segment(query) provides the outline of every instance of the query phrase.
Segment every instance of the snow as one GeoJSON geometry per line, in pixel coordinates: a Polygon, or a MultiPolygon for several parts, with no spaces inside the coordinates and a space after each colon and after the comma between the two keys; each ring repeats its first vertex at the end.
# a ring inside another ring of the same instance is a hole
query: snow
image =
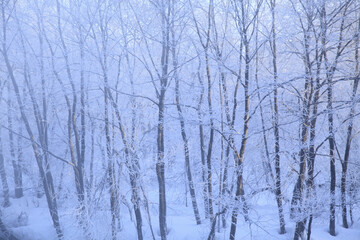
{"type": "MultiPolygon", "coordinates": [[[[46,198],[26,197],[19,199],[11,199],[11,206],[3,209],[2,216],[5,223],[18,238],[22,240],[53,240],[57,239],[46,204],[46,198]]],[[[251,224],[245,222],[241,214],[239,214],[236,236],[236,239],[255,240],[287,240],[293,238],[294,227],[295,223],[288,218],[286,218],[287,227],[286,228],[287,233],[283,235],[278,234],[278,225],[277,208],[275,202],[268,198],[267,193],[258,198],[260,204],[251,206],[250,216],[251,224]]],[[[198,240],[207,239],[210,229],[210,225],[209,220],[203,218],[201,225],[196,225],[191,205],[179,204],[170,203],[168,207],[168,216],[167,220],[169,233],[168,234],[168,240],[198,240]]],[[[360,240],[360,223],[356,222],[348,230],[341,227],[341,217],[338,212],[336,229],[337,235],[333,238],[328,232],[328,226],[327,219],[323,216],[314,219],[313,223],[311,240],[360,240]]],[[[82,236],[81,231],[74,216],[71,212],[60,208],[60,216],[64,230],[65,240],[78,239],[87,239],[82,236]]],[[[93,219],[92,225],[94,239],[111,239],[109,219],[104,219],[111,214],[106,211],[97,211],[97,217],[93,219]]],[[[122,228],[118,235],[118,239],[124,239],[128,240],[137,239],[135,228],[135,224],[128,217],[127,209],[123,209],[124,214],[122,218],[122,228]]],[[[160,238],[156,208],[152,208],[152,222],[156,240],[160,238]]],[[[225,229],[216,230],[216,240],[229,239],[229,220],[225,229]]],[[[143,213],[144,239],[152,239],[151,231],[148,226],[148,221],[144,210],[143,213]]],[[[285,209],[289,206],[285,205],[285,209]]],[[[289,216],[288,212],[285,216],[289,216]]]]}

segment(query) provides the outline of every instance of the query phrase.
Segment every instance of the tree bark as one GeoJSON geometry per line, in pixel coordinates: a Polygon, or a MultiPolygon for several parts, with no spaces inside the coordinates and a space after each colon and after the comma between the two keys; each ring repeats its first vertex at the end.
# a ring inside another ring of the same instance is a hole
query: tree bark
{"type": "MultiPolygon", "coordinates": [[[[236,176],[236,183],[235,204],[238,204],[240,200],[243,202],[243,213],[246,221],[248,218],[248,211],[245,200],[244,196],[243,181],[243,164],[245,152],[247,141],[247,137],[249,126],[249,106],[250,102],[249,89],[250,74],[249,72],[251,59],[250,61],[249,43],[246,34],[246,30],[243,37],[242,35],[243,41],[242,39],[245,49],[245,69],[244,82],[245,80],[244,87],[244,106],[243,125],[243,129],[241,141],[241,145],[239,153],[237,157],[236,176]]],[[[238,208],[236,205],[233,210],[231,219],[232,219],[231,223],[230,234],[230,240],[234,240],[235,239],[237,219],[238,212],[238,208]]],[[[241,11],[242,9],[242,17],[245,10],[242,2],[241,11]]],[[[245,23],[243,18],[242,25],[243,31],[245,28],[245,23]]]]}
{"type": "Polygon", "coordinates": [[[169,53],[170,49],[169,34],[170,36],[170,18],[169,20],[171,10],[170,1],[166,3],[162,2],[160,11],[161,15],[162,42],[161,65],[160,88],[158,95],[158,113],[157,136],[157,157],[156,170],[159,188],[159,224],[160,230],[161,240],[167,240],[166,203],[165,173],[164,152],[165,148],[164,143],[164,125],[165,95],[168,82],[169,53]]]}
{"type": "Polygon", "coordinates": [[[0,128],[0,173],[2,185],[3,191],[4,196],[3,207],[9,207],[10,205],[10,198],[9,189],[5,167],[5,161],[3,153],[2,141],[1,132],[1,126],[0,128]]]}
{"type": "MultiPolygon", "coordinates": [[[[198,114],[199,126],[199,135],[200,151],[200,155],[201,159],[202,169],[203,193],[204,209],[205,214],[205,218],[209,218],[209,200],[207,186],[207,180],[206,176],[207,168],[205,161],[205,155],[204,134],[204,130],[203,123],[202,112],[201,108],[204,94],[204,85],[203,80],[200,74],[199,68],[197,74],[201,89],[198,105],[197,110],[198,114]]],[[[200,64],[199,67],[200,69],[200,64]]]]}
{"type": "Polygon", "coordinates": [[[360,23],[360,17],[358,21],[358,26],[357,33],[355,39],[355,78],[353,84],[351,100],[351,104],[347,129],[347,133],[345,149],[344,156],[342,164],[341,187],[341,201],[342,217],[343,227],[348,229],[347,213],[346,190],[347,173],[348,165],[350,154],[353,126],[355,111],[356,103],[355,98],[356,98],[360,75],[359,72],[359,45],[360,23]]]}
{"type": "MultiPolygon", "coordinates": [[[[201,224],[201,221],[197,203],[195,189],[192,176],[190,162],[190,156],[188,143],[188,139],[185,128],[185,122],[180,102],[180,80],[178,74],[178,65],[176,53],[176,46],[175,33],[174,29],[171,30],[172,38],[172,44],[171,48],[173,63],[175,83],[175,93],[176,103],[179,119],[182,139],[184,148],[185,164],[187,180],[189,185],[189,189],[192,202],[193,210],[195,219],[197,224],[201,224]]],[[[171,10],[174,11],[174,8],[171,10]]]]}
{"type": "Polygon", "coordinates": [[[22,168],[19,156],[17,159],[14,141],[13,126],[13,113],[10,88],[10,84],[8,84],[8,102],[7,100],[8,110],[7,114],[8,116],[9,140],[10,154],[13,167],[14,174],[15,192],[15,198],[19,198],[23,197],[22,175],[22,168]]]}
{"type": "MultiPolygon", "coordinates": [[[[3,38],[2,49],[2,53],[6,66],[7,71],[15,92],[17,102],[20,110],[21,116],[27,131],[29,137],[31,142],[32,147],[39,170],[45,193],[48,205],[50,214],[53,222],[54,227],[57,233],[58,238],[62,240],[63,236],[60,224],[59,219],[57,204],[56,195],[53,184],[52,174],[50,168],[49,161],[44,157],[48,154],[47,151],[47,145],[46,138],[43,142],[45,136],[42,127],[41,120],[41,116],[37,104],[34,99],[34,95],[32,91],[31,86],[27,78],[28,70],[26,69],[27,63],[26,55],[24,50],[24,57],[25,65],[24,74],[25,80],[29,88],[31,98],[35,114],[36,122],[39,132],[40,144],[37,143],[29,122],[25,112],[24,106],[21,98],[19,88],[17,82],[15,78],[13,69],[10,63],[8,55],[7,36],[7,22],[5,12],[6,5],[4,1],[1,1],[2,24],[3,38]],[[42,154],[39,148],[40,145],[41,150],[46,154],[42,154]],[[43,168],[45,163],[45,169],[43,168]],[[43,159],[45,162],[44,164],[43,159]]],[[[21,34],[21,40],[23,48],[24,48],[23,38],[21,34]]]]}
{"type": "Polygon", "coordinates": [[[275,149],[275,172],[276,176],[275,187],[275,192],[278,209],[279,218],[280,224],[280,234],[286,233],[285,228],[285,221],[283,212],[282,197],[281,187],[280,156],[280,148],[279,125],[279,121],[278,98],[278,84],[277,61],[276,41],[275,18],[275,8],[276,0],[272,0],[270,3],[271,7],[272,19],[272,36],[271,43],[273,68],[274,86],[274,98],[273,96],[274,104],[274,127],[275,149]]]}

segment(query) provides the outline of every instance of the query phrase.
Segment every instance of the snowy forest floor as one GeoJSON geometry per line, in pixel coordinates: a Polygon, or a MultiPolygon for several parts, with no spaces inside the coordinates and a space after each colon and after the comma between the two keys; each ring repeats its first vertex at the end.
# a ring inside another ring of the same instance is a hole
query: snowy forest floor
{"type": "MultiPolygon", "coordinates": [[[[14,234],[22,240],[49,240],[56,239],[56,234],[51,221],[45,198],[41,198],[26,196],[21,199],[11,199],[11,206],[3,209],[2,215],[5,223],[14,234]]],[[[277,208],[275,202],[270,193],[261,193],[257,198],[256,204],[252,204],[250,214],[251,224],[245,222],[242,216],[239,214],[238,226],[236,235],[236,239],[273,240],[277,239],[282,240],[292,239],[294,230],[295,223],[290,220],[288,212],[289,204],[285,204],[286,216],[286,229],[287,233],[283,235],[278,235],[278,221],[277,208]]],[[[177,194],[168,196],[168,216],[167,220],[169,231],[168,239],[173,240],[198,240],[207,239],[210,229],[210,225],[209,220],[202,219],[203,223],[200,225],[196,225],[192,211],[191,203],[188,199],[188,206],[186,207],[183,199],[179,204],[179,198],[173,198],[177,194]]],[[[311,240],[326,240],[330,239],[343,240],[360,240],[360,232],[359,209],[354,209],[354,224],[348,229],[341,228],[341,218],[340,211],[337,211],[336,227],[337,237],[331,237],[328,232],[328,213],[324,213],[314,219],[313,223],[311,240]]],[[[77,222],[75,213],[76,209],[72,209],[63,202],[59,205],[61,222],[64,230],[65,239],[83,239],[82,231],[77,222]]],[[[96,209],[92,217],[90,228],[94,239],[111,239],[110,214],[106,209],[96,209]]],[[[118,239],[135,240],[136,236],[135,222],[128,218],[128,209],[122,205],[123,216],[120,229],[118,233],[118,239]]],[[[159,240],[159,233],[157,213],[157,204],[152,204],[150,208],[151,220],[153,227],[155,238],[159,240]]],[[[148,222],[148,218],[144,210],[143,215],[144,239],[152,239],[151,233],[148,222]]],[[[228,239],[229,235],[229,220],[226,229],[220,228],[220,232],[216,230],[216,239],[228,239]]],[[[151,201],[156,199],[156,191],[149,193],[151,201]]]]}

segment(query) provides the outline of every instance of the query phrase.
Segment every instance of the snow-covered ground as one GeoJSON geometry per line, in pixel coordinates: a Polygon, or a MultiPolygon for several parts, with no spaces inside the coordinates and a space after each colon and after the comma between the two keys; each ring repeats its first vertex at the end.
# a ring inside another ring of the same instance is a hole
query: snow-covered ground
{"type": "MultiPolygon", "coordinates": [[[[20,240],[48,240],[57,239],[55,230],[52,226],[50,217],[45,198],[28,197],[18,199],[11,199],[12,205],[2,210],[2,216],[5,223],[15,234],[20,240]]],[[[293,238],[294,224],[288,217],[288,211],[286,214],[286,229],[287,233],[283,235],[278,235],[278,225],[277,208],[274,200],[268,194],[264,194],[257,199],[258,204],[251,205],[250,217],[251,223],[246,223],[240,214],[237,228],[236,239],[271,240],[285,240],[293,238]]],[[[172,201],[177,199],[170,199],[168,206],[168,216],[167,220],[169,231],[168,240],[198,240],[207,239],[210,229],[210,225],[208,220],[202,219],[203,223],[200,225],[196,225],[191,206],[189,201],[187,208],[184,203],[176,204],[172,201]]],[[[328,232],[328,224],[325,213],[314,219],[313,223],[311,239],[316,240],[360,240],[360,230],[359,211],[355,211],[355,222],[348,230],[341,227],[341,217],[339,212],[337,212],[336,228],[337,236],[335,237],[330,236],[328,232]]],[[[60,206],[61,221],[66,240],[79,239],[85,239],[82,235],[81,229],[78,225],[75,215],[76,209],[67,209],[66,211],[64,206],[60,206]]],[[[106,211],[98,210],[92,218],[90,228],[94,239],[111,239],[110,214],[106,211]]],[[[118,239],[130,240],[137,239],[135,227],[135,223],[129,219],[128,209],[125,207],[121,209],[124,213],[121,221],[121,229],[118,233],[118,239]]],[[[156,203],[150,209],[154,234],[156,239],[160,239],[159,233],[156,203]]],[[[148,217],[143,210],[143,222],[145,239],[152,239],[152,235],[148,223],[148,217]]],[[[216,230],[216,239],[229,239],[229,221],[228,228],[224,229],[216,230]]],[[[285,209],[288,209],[288,205],[285,205],[285,209]]]]}

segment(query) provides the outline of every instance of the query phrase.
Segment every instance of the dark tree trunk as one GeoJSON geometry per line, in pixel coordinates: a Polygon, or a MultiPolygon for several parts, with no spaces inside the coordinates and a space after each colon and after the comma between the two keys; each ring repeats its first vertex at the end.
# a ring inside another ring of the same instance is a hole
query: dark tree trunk
{"type": "Polygon", "coordinates": [[[329,62],[327,52],[327,33],[328,23],[325,2],[322,3],[320,15],[321,36],[322,50],[323,48],[322,54],[323,54],[326,72],[327,94],[327,104],[328,126],[329,135],[328,139],[329,143],[330,170],[330,214],[329,229],[330,235],[334,236],[336,235],[335,228],[335,191],[336,183],[335,160],[335,141],[333,113],[333,77],[337,68],[338,60],[342,53],[343,33],[345,21],[345,16],[349,2],[349,1],[344,3],[343,8],[343,12],[340,25],[339,36],[334,61],[331,63],[329,62]]]}
{"type": "Polygon", "coordinates": [[[113,97],[107,86],[107,94],[110,100],[115,113],[117,119],[122,141],[124,146],[124,149],[126,157],[126,165],[129,171],[129,175],[132,192],[132,199],[136,220],[136,225],[138,240],[143,240],[142,225],[142,218],[140,206],[140,199],[139,192],[141,185],[139,184],[140,170],[139,162],[134,149],[133,142],[130,147],[126,137],[124,128],[123,126],[121,117],[118,106],[113,97]]]}
{"type": "Polygon", "coordinates": [[[189,186],[190,195],[191,197],[192,203],[195,219],[197,224],[201,224],[201,221],[197,203],[195,190],[191,171],[190,162],[190,156],[188,144],[188,138],[185,129],[185,122],[180,102],[180,85],[179,81],[180,81],[177,70],[178,69],[178,65],[175,45],[176,47],[175,33],[173,28],[172,30],[172,51],[173,63],[175,83],[175,91],[176,103],[179,119],[184,149],[185,161],[186,174],[189,186]]]}
{"type": "Polygon", "coordinates": [[[294,240],[299,240],[297,239],[302,238],[306,223],[307,216],[305,216],[304,209],[308,206],[304,206],[303,202],[304,198],[306,175],[306,167],[309,157],[308,138],[308,134],[310,122],[310,114],[312,94],[313,80],[312,63],[310,57],[310,39],[311,41],[310,33],[313,17],[310,12],[306,14],[307,25],[303,27],[304,49],[305,82],[304,87],[304,94],[302,106],[301,127],[300,140],[301,144],[301,148],[299,154],[299,174],[296,185],[294,187],[293,194],[291,202],[291,210],[290,215],[292,218],[296,218],[296,224],[294,236],[294,240]]]}
{"type": "Polygon", "coordinates": [[[5,207],[9,207],[10,205],[10,199],[9,188],[7,178],[4,161],[3,151],[2,146],[1,127],[0,128],[0,173],[2,185],[3,188],[4,200],[2,205],[5,207]]]}
{"type": "MultiPolygon", "coordinates": [[[[323,57],[319,56],[318,39],[316,41],[316,64],[317,66],[315,92],[312,102],[312,116],[310,121],[310,125],[309,154],[307,161],[308,176],[307,183],[307,193],[309,201],[313,201],[316,193],[315,190],[314,178],[315,160],[316,155],[315,148],[314,143],[315,145],[316,128],[319,94],[320,96],[320,74],[322,58],[323,57]]],[[[313,208],[312,203],[309,204],[310,212],[307,230],[307,239],[310,240],[311,235],[311,231],[313,216],[313,208]]],[[[312,82],[311,84],[312,88],[313,86],[312,82]]]]}
{"type": "Polygon", "coordinates": [[[110,201],[111,219],[112,239],[115,240],[117,239],[116,218],[116,204],[117,206],[116,188],[115,173],[114,164],[112,159],[112,155],[110,133],[109,125],[108,112],[108,95],[107,78],[105,77],[106,90],[105,91],[105,125],[106,147],[106,155],[108,164],[107,169],[108,167],[109,188],[110,192],[110,201]]]}
{"type": "Polygon", "coordinates": [[[273,63],[274,91],[274,127],[275,149],[275,172],[276,176],[275,185],[275,192],[278,209],[279,218],[280,226],[280,234],[285,234],[285,223],[283,211],[282,200],[281,184],[280,159],[280,148],[279,125],[279,121],[278,98],[278,89],[277,62],[276,42],[275,19],[275,4],[276,0],[271,0],[272,24],[272,35],[271,44],[272,52],[273,60],[272,58],[273,63]]]}
{"type": "Polygon", "coordinates": [[[11,98],[10,87],[10,83],[8,86],[8,99],[7,103],[8,107],[8,120],[9,136],[9,140],[10,154],[12,162],[14,174],[15,192],[15,198],[20,198],[23,196],[22,177],[22,167],[20,163],[21,158],[17,158],[16,153],[14,141],[13,126],[13,112],[12,107],[13,109],[11,98]]]}
{"type": "Polygon", "coordinates": [[[206,69],[208,84],[208,105],[210,117],[210,137],[208,145],[207,155],[206,159],[207,169],[207,186],[209,205],[209,210],[210,218],[212,221],[214,213],[213,208],[213,204],[212,183],[212,172],[211,168],[212,168],[211,164],[212,158],[212,150],[214,138],[214,127],[213,112],[212,107],[211,86],[211,77],[210,72],[209,59],[207,51],[207,47],[205,51],[206,69]]]}
{"type": "Polygon", "coordinates": [[[350,153],[353,126],[355,111],[356,102],[355,99],[356,98],[359,81],[360,76],[359,71],[359,45],[360,23],[360,18],[358,21],[358,27],[356,36],[355,41],[355,78],[353,84],[352,94],[351,99],[351,105],[347,129],[347,133],[344,157],[342,164],[341,187],[341,201],[342,217],[343,227],[348,228],[347,212],[346,191],[347,172],[350,153]]]}
{"type": "MultiPolygon", "coordinates": [[[[248,219],[248,211],[247,206],[245,201],[243,185],[243,163],[245,152],[246,145],[247,141],[247,137],[249,125],[249,105],[250,101],[249,90],[249,79],[250,77],[249,72],[250,64],[249,47],[249,43],[245,37],[244,41],[245,51],[245,73],[244,96],[244,106],[243,127],[243,131],[242,135],[240,151],[237,155],[236,178],[236,187],[235,200],[236,206],[241,199],[243,207],[243,213],[246,221],[248,219]]],[[[239,207],[235,206],[232,213],[231,221],[230,236],[230,240],[234,240],[235,239],[237,219],[238,215],[238,208],[239,207]]]]}
{"type": "Polygon", "coordinates": [[[156,166],[157,177],[159,186],[159,214],[160,232],[162,240],[166,240],[167,231],[166,216],[166,200],[165,177],[165,173],[164,152],[164,105],[165,89],[162,89],[160,94],[159,101],[159,109],[158,124],[158,128],[157,145],[158,149],[157,158],[158,158],[156,166]]]}
{"type": "Polygon", "coordinates": [[[167,215],[166,210],[166,200],[165,177],[165,170],[164,155],[165,151],[164,140],[164,121],[165,101],[165,97],[166,89],[168,85],[168,76],[169,58],[170,44],[169,40],[170,34],[170,20],[171,4],[169,0],[168,2],[161,4],[160,14],[161,14],[162,43],[161,64],[160,89],[157,93],[158,93],[158,114],[157,137],[157,157],[156,170],[159,188],[159,224],[160,230],[161,240],[167,240],[167,224],[166,219],[167,215]]]}
{"type": "MultiPolygon", "coordinates": [[[[45,82],[43,70],[43,37],[47,41],[51,55],[52,69],[57,80],[62,88],[68,111],[67,131],[68,137],[68,146],[70,150],[71,160],[75,178],[75,185],[80,211],[79,223],[83,229],[85,236],[89,239],[91,239],[86,218],[85,186],[84,175],[85,147],[85,102],[84,79],[84,51],[83,34],[81,28],[79,28],[78,37],[79,37],[78,42],[80,53],[80,123],[81,125],[80,130],[77,125],[77,114],[78,96],[73,77],[71,68],[68,57],[68,50],[64,38],[61,25],[61,7],[59,1],[56,1],[57,19],[57,28],[65,61],[66,72],[72,91],[72,101],[65,91],[65,86],[59,75],[55,69],[55,59],[54,61],[55,54],[44,29],[42,16],[38,16],[39,28],[39,39],[41,47],[41,60],[43,95],[43,99],[45,99],[45,82]]],[[[46,105],[43,104],[45,110],[46,105]]]]}
{"type": "MultiPolygon", "coordinates": [[[[334,139],[332,135],[329,139],[330,162],[330,218],[329,229],[330,235],[334,236],[336,235],[335,230],[335,192],[336,176],[335,167],[334,148],[334,139]]],[[[332,118],[329,117],[329,124],[332,125],[332,118]]]]}
{"type": "MultiPolygon", "coordinates": [[[[199,82],[201,87],[201,91],[198,104],[197,110],[198,114],[199,126],[199,134],[200,152],[202,168],[202,172],[203,190],[203,196],[204,206],[205,218],[209,218],[209,205],[206,176],[207,168],[205,161],[205,151],[204,138],[204,134],[202,116],[201,107],[203,99],[204,93],[204,84],[201,76],[200,75],[199,68],[197,73],[199,82]]],[[[200,69],[200,64],[199,67],[200,69]]]]}

